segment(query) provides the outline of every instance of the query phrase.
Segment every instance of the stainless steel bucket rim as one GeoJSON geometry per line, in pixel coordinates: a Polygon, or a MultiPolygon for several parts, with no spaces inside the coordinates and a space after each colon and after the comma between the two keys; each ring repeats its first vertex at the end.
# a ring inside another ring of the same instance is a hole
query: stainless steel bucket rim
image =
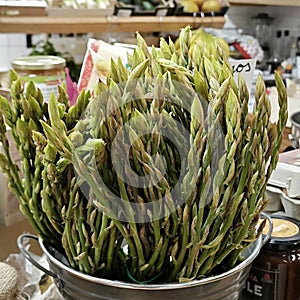
{"type": "Polygon", "coordinates": [[[298,120],[300,116],[300,111],[293,113],[290,118],[291,123],[294,125],[299,127],[300,125],[299,120],[298,120]]]}
{"type": "Polygon", "coordinates": [[[263,244],[261,235],[250,247],[254,247],[253,250],[248,257],[236,266],[229,270],[218,275],[212,276],[198,280],[194,280],[187,282],[180,283],[160,284],[141,284],[129,283],[121,281],[116,280],[112,280],[96,277],[82,273],[67,266],[61,262],[52,255],[48,251],[41,238],[38,239],[41,248],[43,252],[50,261],[55,265],[68,272],[74,276],[84,280],[87,280],[94,283],[99,284],[121,288],[128,289],[151,290],[155,291],[162,290],[168,290],[188,288],[200,285],[207,283],[211,283],[228,277],[249,265],[255,258],[258,254],[263,244]]]}

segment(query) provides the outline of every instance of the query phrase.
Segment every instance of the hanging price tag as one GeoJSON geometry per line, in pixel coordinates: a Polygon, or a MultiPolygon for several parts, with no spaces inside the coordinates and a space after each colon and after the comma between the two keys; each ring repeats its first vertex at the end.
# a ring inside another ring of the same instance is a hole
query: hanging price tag
{"type": "Polygon", "coordinates": [[[250,94],[253,81],[254,72],[256,65],[256,59],[242,59],[240,60],[230,60],[230,62],[233,68],[234,78],[236,81],[237,83],[239,73],[245,79],[249,93],[250,94]]]}

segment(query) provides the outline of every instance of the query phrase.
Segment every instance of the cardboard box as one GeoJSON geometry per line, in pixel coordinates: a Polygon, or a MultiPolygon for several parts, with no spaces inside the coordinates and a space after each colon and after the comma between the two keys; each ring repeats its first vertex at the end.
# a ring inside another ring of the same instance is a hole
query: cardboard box
{"type": "Polygon", "coordinates": [[[11,0],[5,1],[7,0],[0,0],[0,15],[17,16],[44,16],[46,15],[47,5],[46,1],[42,0],[19,1],[15,0],[15,1],[11,0]]]}
{"type": "Polygon", "coordinates": [[[87,9],[83,8],[77,9],[73,8],[55,7],[49,7],[47,11],[47,15],[50,17],[99,17],[112,16],[114,12],[114,6],[111,6],[106,8],[100,9],[87,9]]]}

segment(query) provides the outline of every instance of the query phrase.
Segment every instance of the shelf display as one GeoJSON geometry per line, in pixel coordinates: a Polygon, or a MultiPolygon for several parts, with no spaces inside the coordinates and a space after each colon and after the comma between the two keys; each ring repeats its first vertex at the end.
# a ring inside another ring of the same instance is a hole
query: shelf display
{"type": "Polygon", "coordinates": [[[289,6],[300,6],[300,2],[297,0],[230,0],[230,5],[268,5],[289,6]]]}
{"type": "Polygon", "coordinates": [[[151,32],[178,31],[182,28],[189,25],[193,28],[206,27],[222,28],[225,22],[224,16],[228,8],[223,1],[220,0],[220,11],[187,13],[183,12],[181,4],[172,1],[161,5],[157,5],[153,10],[147,9],[141,10],[132,5],[121,5],[112,0],[107,2],[107,7],[90,9],[89,8],[63,7],[65,2],[60,2],[50,5],[47,9],[47,15],[43,16],[26,16],[8,17],[5,15],[0,15],[0,33],[15,33],[20,32],[29,34],[46,33],[59,33],[63,34],[76,33],[124,32],[151,32]]]}
{"type": "Polygon", "coordinates": [[[47,2],[43,0],[10,0],[0,0],[0,16],[3,15],[16,17],[19,16],[45,16],[47,13],[47,2]]]}
{"type": "Polygon", "coordinates": [[[32,17],[28,18],[24,17],[13,18],[7,17],[0,17],[0,33],[13,33],[20,32],[33,34],[38,33],[70,33],[111,32],[133,32],[131,31],[148,32],[176,31],[190,24],[193,27],[208,26],[218,28],[222,28],[225,22],[225,18],[216,16],[206,17],[189,17],[169,16],[160,18],[155,16],[146,17],[142,16],[122,17],[111,16],[113,17],[92,17],[88,18],[84,17],[61,18],[47,17],[32,17]]]}

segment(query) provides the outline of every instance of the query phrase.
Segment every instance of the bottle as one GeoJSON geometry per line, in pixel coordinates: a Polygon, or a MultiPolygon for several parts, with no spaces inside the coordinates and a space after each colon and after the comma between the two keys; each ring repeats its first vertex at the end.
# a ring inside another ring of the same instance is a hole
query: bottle
{"type": "Polygon", "coordinates": [[[289,30],[284,30],[284,42],[282,47],[283,51],[283,59],[286,60],[289,58],[290,58],[291,47],[290,32],[289,30]]]}
{"type": "MultiPolygon", "coordinates": [[[[270,240],[263,246],[259,254],[252,263],[251,269],[242,296],[242,300],[299,300],[300,296],[299,288],[300,282],[300,221],[283,215],[271,215],[273,228],[270,240]]],[[[268,227],[263,230],[267,231],[268,227]]]]}
{"type": "Polygon", "coordinates": [[[268,63],[269,69],[269,73],[271,74],[275,72],[281,64],[282,60],[281,53],[282,45],[281,47],[282,39],[282,32],[281,30],[277,30],[276,32],[276,36],[274,48],[273,53],[268,63]]]}
{"type": "Polygon", "coordinates": [[[297,40],[297,49],[295,61],[296,61],[296,71],[297,69],[296,76],[296,80],[299,84],[300,80],[300,37],[298,37],[297,40]]]}

